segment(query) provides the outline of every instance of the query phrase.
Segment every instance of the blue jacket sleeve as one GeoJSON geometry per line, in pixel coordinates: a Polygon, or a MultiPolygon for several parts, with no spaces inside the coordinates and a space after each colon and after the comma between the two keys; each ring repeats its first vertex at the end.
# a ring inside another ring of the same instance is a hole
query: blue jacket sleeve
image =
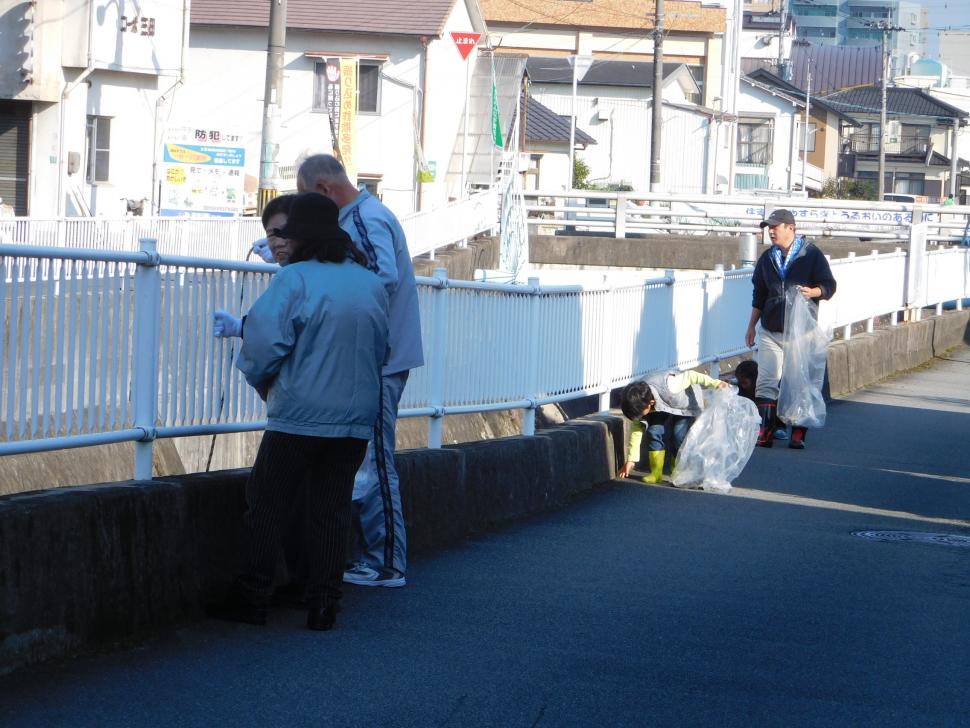
{"type": "Polygon", "coordinates": [[[245,335],[236,366],[245,376],[249,384],[258,390],[263,390],[277,375],[295,343],[300,325],[299,315],[306,297],[303,280],[294,267],[287,267],[275,276],[267,289],[255,302],[246,317],[245,335]]]}

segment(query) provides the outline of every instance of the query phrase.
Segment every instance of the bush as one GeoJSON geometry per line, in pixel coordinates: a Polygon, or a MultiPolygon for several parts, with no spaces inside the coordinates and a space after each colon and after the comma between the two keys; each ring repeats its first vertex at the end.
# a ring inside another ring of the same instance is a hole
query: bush
{"type": "Polygon", "coordinates": [[[822,185],[821,198],[859,200],[876,200],[877,194],[876,186],[874,181],[849,178],[828,178],[822,185]]]}

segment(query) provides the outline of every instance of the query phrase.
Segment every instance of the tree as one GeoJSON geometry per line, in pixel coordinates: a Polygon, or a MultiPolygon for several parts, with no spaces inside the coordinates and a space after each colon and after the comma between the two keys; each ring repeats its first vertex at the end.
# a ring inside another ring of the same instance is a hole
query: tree
{"type": "Polygon", "coordinates": [[[587,181],[590,173],[590,168],[582,159],[578,157],[574,157],[573,168],[573,189],[590,189],[590,185],[587,181]]]}

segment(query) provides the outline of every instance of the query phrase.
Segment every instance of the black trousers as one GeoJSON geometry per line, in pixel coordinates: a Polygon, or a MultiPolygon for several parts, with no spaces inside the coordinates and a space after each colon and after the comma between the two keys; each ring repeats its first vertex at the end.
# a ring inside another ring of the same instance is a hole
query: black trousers
{"type": "Polygon", "coordinates": [[[265,431],[246,488],[248,511],[246,516],[249,549],[247,570],[238,580],[255,603],[266,603],[270,595],[281,546],[282,528],[294,522],[294,514],[303,513],[303,558],[307,579],[306,595],[309,606],[326,606],[339,600],[346,557],[354,476],[365,455],[367,440],[354,438],[324,438],[265,431]]]}

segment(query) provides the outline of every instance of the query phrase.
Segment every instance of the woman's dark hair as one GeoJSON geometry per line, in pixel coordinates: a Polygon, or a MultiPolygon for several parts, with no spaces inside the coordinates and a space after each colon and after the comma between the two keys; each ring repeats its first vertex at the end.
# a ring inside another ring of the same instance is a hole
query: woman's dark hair
{"type": "Polygon", "coordinates": [[[286,225],[278,232],[281,236],[288,239],[294,244],[289,264],[315,259],[324,262],[341,262],[348,258],[365,267],[368,261],[363,253],[355,246],[351,237],[339,227],[338,220],[339,209],[333,201],[323,195],[311,192],[292,196],[286,225]]]}
{"type": "Polygon", "coordinates": [[[644,411],[655,398],[648,384],[641,380],[632,382],[625,387],[621,396],[621,409],[625,417],[635,421],[640,420],[644,415],[644,411]]]}
{"type": "Polygon", "coordinates": [[[298,196],[294,194],[286,194],[271,199],[267,204],[262,213],[261,218],[264,229],[266,228],[269,219],[278,214],[284,214],[289,215],[293,200],[298,196]]]}

